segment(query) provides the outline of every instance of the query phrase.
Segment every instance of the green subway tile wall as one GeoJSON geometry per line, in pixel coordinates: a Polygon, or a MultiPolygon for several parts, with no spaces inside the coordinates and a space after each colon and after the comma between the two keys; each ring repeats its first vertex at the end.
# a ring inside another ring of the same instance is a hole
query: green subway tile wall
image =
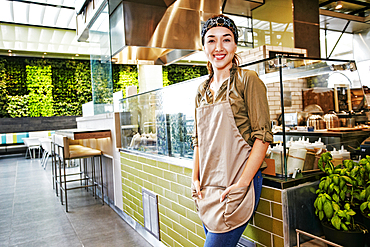
{"type": "MultiPolygon", "coordinates": [[[[192,170],[190,169],[122,152],[121,153],[121,163],[122,185],[123,207],[124,212],[143,226],[144,222],[142,202],[142,187],[154,192],[158,195],[158,201],[161,241],[168,246],[203,246],[205,236],[201,222],[196,212],[195,205],[191,197],[191,178],[192,170]]],[[[254,242],[259,246],[271,247],[282,246],[284,243],[281,195],[281,190],[268,187],[263,187],[260,202],[255,215],[243,234],[246,238],[254,242]]]]}
{"type": "Polygon", "coordinates": [[[281,200],[282,191],[274,188],[263,186],[260,201],[258,205],[257,209],[252,219],[243,234],[244,237],[254,242],[259,246],[270,247],[284,247],[283,211],[281,200]]]}
{"type": "Polygon", "coordinates": [[[125,213],[144,226],[144,222],[142,206],[142,187],[154,192],[158,195],[158,200],[160,227],[160,236],[163,243],[168,246],[203,246],[205,236],[203,230],[201,223],[195,209],[195,205],[191,197],[191,169],[186,168],[158,161],[121,152],[122,189],[123,201],[123,208],[125,213]]]}

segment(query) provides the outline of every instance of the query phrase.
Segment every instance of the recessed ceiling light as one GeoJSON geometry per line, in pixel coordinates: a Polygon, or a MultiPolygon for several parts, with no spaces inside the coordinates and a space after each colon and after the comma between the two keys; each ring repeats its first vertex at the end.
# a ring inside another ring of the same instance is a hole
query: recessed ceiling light
{"type": "Polygon", "coordinates": [[[79,54],[77,54],[74,56],[79,56],[79,54]]]}
{"type": "Polygon", "coordinates": [[[48,53],[44,52],[44,56],[45,55],[48,53]]]}
{"type": "Polygon", "coordinates": [[[341,9],[343,6],[341,1],[338,1],[336,7],[335,5],[335,9],[341,9]]]}
{"type": "Polygon", "coordinates": [[[10,53],[13,51],[9,50],[7,51],[10,53]]]}

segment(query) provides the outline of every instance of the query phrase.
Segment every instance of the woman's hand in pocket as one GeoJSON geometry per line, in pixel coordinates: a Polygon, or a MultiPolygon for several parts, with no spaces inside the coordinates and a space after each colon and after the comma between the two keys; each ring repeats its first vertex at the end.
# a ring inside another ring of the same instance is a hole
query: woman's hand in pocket
{"type": "Polygon", "coordinates": [[[202,195],[200,189],[200,182],[199,180],[195,180],[194,182],[193,180],[193,189],[195,189],[199,199],[202,199],[202,195]]]}
{"type": "Polygon", "coordinates": [[[237,183],[236,183],[226,188],[222,194],[221,194],[220,198],[220,202],[224,201],[224,200],[227,196],[231,190],[236,190],[236,189],[249,186],[249,184],[243,184],[239,182],[237,183]]]}

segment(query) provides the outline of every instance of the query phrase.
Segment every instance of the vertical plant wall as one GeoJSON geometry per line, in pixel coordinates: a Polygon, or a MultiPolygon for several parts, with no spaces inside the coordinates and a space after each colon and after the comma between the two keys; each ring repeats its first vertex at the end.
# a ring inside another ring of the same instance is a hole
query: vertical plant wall
{"type": "MultiPolygon", "coordinates": [[[[13,117],[50,116],[77,116],[82,115],[82,104],[92,101],[91,69],[89,60],[82,60],[45,59],[37,58],[11,57],[4,56],[0,58],[0,118],[13,117]]],[[[201,76],[207,74],[207,70],[205,66],[188,66],[171,65],[163,67],[163,81],[165,86],[201,76]]],[[[113,93],[122,90],[125,97],[126,86],[135,85],[138,87],[138,73],[136,65],[132,65],[112,64],[112,71],[113,93]]],[[[104,87],[104,83],[99,86],[104,87]]]]}
{"type": "Polygon", "coordinates": [[[38,117],[42,116],[47,117],[53,116],[53,106],[52,87],[51,70],[51,66],[34,66],[26,65],[27,81],[27,88],[29,92],[28,105],[29,110],[30,114],[29,117],[38,117]]]}

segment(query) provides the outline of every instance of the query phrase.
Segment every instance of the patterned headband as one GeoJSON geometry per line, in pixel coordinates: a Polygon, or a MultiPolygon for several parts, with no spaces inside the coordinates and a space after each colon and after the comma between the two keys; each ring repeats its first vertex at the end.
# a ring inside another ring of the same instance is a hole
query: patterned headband
{"type": "Polygon", "coordinates": [[[234,38],[236,45],[238,40],[238,35],[237,28],[233,20],[225,16],[220,15],[212,18],[209,18],[203,26],[201,31],[202,45],[204,45],[204,37],[207,31],[212,28],[215,27],[224,27],[229,29],[234,35],[234,38]]]}

